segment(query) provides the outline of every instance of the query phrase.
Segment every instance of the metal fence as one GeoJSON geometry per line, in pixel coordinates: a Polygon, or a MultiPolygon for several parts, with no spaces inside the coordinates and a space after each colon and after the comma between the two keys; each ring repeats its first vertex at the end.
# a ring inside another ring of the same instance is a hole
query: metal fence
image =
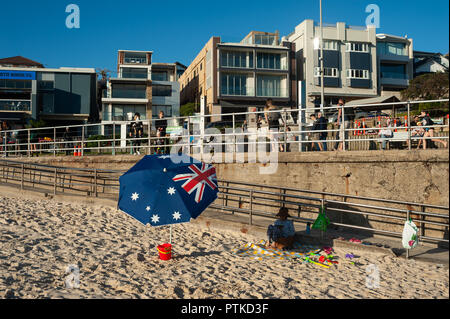
{"type": "MultiPolygon", "coordinates": [[[[324,207],[333,227],[354,231],[366,232],[370,234],[381,234],[386,236],[401,237],[404,222],[410,218],[418,225],[420,232],[420,241],[425,242],[445,244],[448,249],[449,207],[436,205],[358,196],[274,186],[219,180],[219,187],[220,191],[218,199],[209,207],[224,214],[240,214],[248,217],[248,224],[253,225],[255,218],[265,218],[273,220],[280,207],[284,206],[290,209],[292,218],[295,222],[305,224],[313,222],[317,216],[320,207],[324,207]]],[[[60,167],[6,160],[0,160],[0,184],[18,187],[53,194],[77,194],[117,200],[119,189],[119,177],[125,172],[121,170],[113,170],[60,167]]]]}
{"type": "MultiPolygon", "coordinates": [[[[401,148],[407,149],[431,147],[432,142],[439,147],[447,147],[449,131],[448,114],[441,122],[426,126],[420,125],[412,125],[411,106],[420,103],[448,103],[448,100],[418,101],[389,103],[389,107],[398,108],[403,107],[405,116],[392,118],[392,127],[387,127],[386,122],[389,116],[368,113],[348,120],[344,113],[350,108],[367,107],[367,105],[356,105],[341,107],[341,122],[337,125],[333,113],[325,130],[317,130],[308,122],[309,114],[315,110],[299,110],[287,109],[256,113],[251,112],[167,118],[168,127],[164,136],[158,135],[158,123],[154,120],[143,120],[143,135],[139,138],[130,135],[129,127],[132,121],[115,122],[58,127],[36,128],[0,131],[0,152],[4,157],[29,156],[44,154],[56,156],[63,155],[128,154],[161,154],[173,151],[191,154],[207,153],[213,149],[215,153],[238,153],[255,151],[259,147],[265,151],[304,152],[316,149],[325,150],[338,149],[347,150],[367,150],[401,148]],[[278,127],[269,127],[264,115],[278,112],[280,119],[278,127]],[[386,131],[393,133],[388,137],[382,134],[386,131]],[[221,121],[210,121],[220,115],[221,121]],[[258,114],[263,118],[258,124],[258,114]]],[[[323,108],[323,112],[331,113],[339,109],[336,105],[323,108]]],[[[373,104],[369,107],[386,107],[386,104],[373,104]]]]}

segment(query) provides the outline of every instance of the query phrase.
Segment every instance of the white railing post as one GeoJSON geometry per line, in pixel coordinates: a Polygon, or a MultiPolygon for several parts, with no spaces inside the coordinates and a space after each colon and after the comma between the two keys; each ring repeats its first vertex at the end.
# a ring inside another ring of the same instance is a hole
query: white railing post
{"type": "Polygon", "coordinates": [[[56,154],[56,128],[54,128],[53,131],[53,155],[55,158],[56,154]]]}
{"type": "Polygon", "coordinates": [[[345,112],[345,105],[343,105],[342,108],[342,113],[341,124],[343,129],[339,130],[344,133],[343,134],[340,139],[343,140],[342,147],[343,151],[347,150],[346,149],[346,129],[345,112]]]}
{"type": "Polygon", "coordinates": [[[84,147],[85,131],[85,127],[83,124],[82,129],[82,134],[81,149],[81,156],[84,156],[84,147]]]}
{"type": "Polygon", "coordinates": [[[114,157],[115,153],[115,133],[116,129],[115,122],[113,122],[113,134],[112,134],[113,136],[112,147],[113,145],[112,150],[112,154],[114,157]]]}
{"type": "Polygon", "coordinates": [[[408,102],[407,105],[407,123],[405,123],[406,127],[407,127],[408,135],[408,150],[411,150],[412,146],[411,145],[412,141],[411,140],[411,129],[410,110],[410,102],[408,102]]]}

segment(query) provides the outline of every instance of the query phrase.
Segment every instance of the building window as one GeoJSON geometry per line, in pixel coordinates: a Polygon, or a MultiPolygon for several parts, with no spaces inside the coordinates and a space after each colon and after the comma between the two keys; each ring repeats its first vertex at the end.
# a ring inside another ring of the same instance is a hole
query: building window
{"type": "Polygon", "coordinates": [[[286,82],[286,77],[282,76],[257,75],[257,96],[266,97],[287,97],[286,82]]]}
{"type": "Polygon", "coordinates": [[[276,38],[275,36],[267,35],[256,34],[255,36],[254,34],[254,44],[267,45],[276,45],[276,38]]]}
{"type": "Polygon", "coordinates": [[[52,81],[39,81],[38,84],[38,89],[41,90],[53,90],[54,88],[54,82],[52,81]]]}
{"type": "Polygon", "coordinates": [[[258,52],[257,55],[257,68],[272,69],[280,69],[281,67],[281,56],[277,54],[265,53],[258,52]]]}
{"type": "Polygon", "coordinates": [[[348,43],[346,43],[346,51],[349,52],[364,52],[368,53],[369,51],[369,45],[368,43],[350,42],[348,43]]]}
{"type": "Polygon", "coordinates": [[[54,113],[54,94],[52,93],[42,93],[38,95],[38,99],[40,107],[43,113],[49,114],[54,113]]]}
{"type": "MultiPolygon", "coordinates": [[[[336,68],[324,68],[324,77],[338,77],[338,69],[336,68]]],[[[319,77],[322,75],[320,74],[321,68],[319,67],[315,67],[314,72],[314,77],[319,77]]]]}
{"type": "Polygon", "coordinates": [[[159,114],[161,110],[162,111],[164,112],[164,117],[172,117],[172,106],[170,105],[153,105],[152,108],[152,118],[155,119],[159,118],[159,114]]]}
{"type": "Polygon", "coordinates": [[[221,67],[240,68],[252,68],[253,66],[253,53],[251,52],[245,52],[225,51],[221,51],[220,55],[221,57],[221,67]]]}
{"type": "Polygon", "coordinates": [[[154,85],[152,88],[152,95],[155,96],[171,96],[172,92],[172,87],[169,85],[154,85]]]}
{"type": "Polygon", "coordinates": [[[152,71],[152,80],[155,81],[168,81],[168,73],[166,72],[156,71],[152,71]]]}
{"type": "Polygon", "coordinates": [[[145,99],[146,97],[146,87],[145,85],[123,84],[113,84],[112,87],[112,98],[130,98],[145,99]]]}
{"type": "Polygon", "coordinates": [[[347,69],[347,78],[354,79],[369,79],[369,72],[368,70],[352,69],[347,69]]]}
{"type": "MultiPolygon", "coordinates": [[[[338,41],[332,40],[324,40],[323,43],[323,50],[332,50],[337,51],[338,49],[338,41]]],[[[318,50],[320,49],[320,46],[316,48],[313,49],[318,50]]]]}
{"type": "Polygon", "coordinates": [[[250,94],[250,90],[248,90],[247,82],[249,78],[247,75],[237,74],[229,74],[221,73],[221,95],[229,95],[246,96],[250,94]]]}
{"type": "Polygon", "coordinates": [[[400,79],[407,79],[406,69],[406,65],[404,64],[381,64],[380,67],[380,74],[381,78],[400,79]]]}
{"type": "Polygon", "coordinates": [[[140,115],[141,120],[146,120],[146,107],[142,105],[113,105],[112,108],[113,112],[111,115],[107,112],[104,112],[104,116],[103,114],[104,119],[122,121],[126,121],[133,120],[135,113],[139,113],[140,115]]]}
{"type": "Polygon", "coordinates": [[[133,78],[146,79],[147,77],[147,73],[148,73],[147,69],[133,68],[122,68],[120,69],[121,73],[121,78],[133,78]]]}
{"type": "Polygon", "coordinates": [[[391,42],[378,42],[377,45],[377,53],[383,55],[391,55],[408,56],[406,45],[405,43],[391,42]]]}
{"type": "Polygon", "coordinates": [[[32,81],[28,80],[8,80],[4,79],[6,80],[0,80],[0,88],[13,89],[31,89],[32,83],[32,81]]]}

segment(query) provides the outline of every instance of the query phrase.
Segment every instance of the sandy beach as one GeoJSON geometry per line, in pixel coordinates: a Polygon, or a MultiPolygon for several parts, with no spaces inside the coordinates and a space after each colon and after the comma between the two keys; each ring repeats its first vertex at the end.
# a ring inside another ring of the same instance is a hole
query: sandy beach
{"type": "Polygon", "coordinates": [[[211,229],[197,223],[182,224],[173,228],[174,259],[167,261],[159,260],[156,246],[169,240],[169,227],[157,228],[142,225],[126,214],[106,206],[92,206],[79,202],[63,203],[52,200],[23,197],[0,197],[0,298],[262,298],[431,298],[449,298],[449,270],[441,265],[397,258],[368,252],[358,253],[360,266],[347,263],[344,257],[348,251],[336,249],[335,255],[341,256],[340,263],[327,269],[295,260],[255,260],[233,254],[231,250],[264,238],[253,238],[241,233],[211,229]],[[379,287],[371,289],[366,286],[367,275],[366,269],[369,264],[377,265],[380,276],[379,287]],[[66,287],[67,269],[68,265],[77,265],[79,269],[79,288],[66,287]]]}

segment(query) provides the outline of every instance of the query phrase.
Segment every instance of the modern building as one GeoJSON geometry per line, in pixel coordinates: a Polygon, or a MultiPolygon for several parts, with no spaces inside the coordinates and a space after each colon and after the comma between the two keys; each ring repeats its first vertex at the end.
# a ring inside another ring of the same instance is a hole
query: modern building
{"type": "Polygon", "coordinates": [[[449,72],[449,58],[448,54],[444,55],[440,53],[427,52],[419,51],[413,51],[414,61],[414,77],[424,74],[438,72],[449,72]]]}
{"type": "MultiPolygon", "coordinates": [[[[376,34],[375,26],[348,26],[342,21],[335,24],[323,24],[324,99],[326,105],[336,105],[340,97],[344,98],[347,102],[361,100],[371,100],[380,96],[387,97],[395,96],[400,98],[400,92],[408,87],[410,81],[413,77],[413,40],[408,38],[384,34],[376,34]]],[[[287,38],[287,40],[294,43],[296,48],[297,70],[297,77],[299,81],[299,107],[305,108],[307,118],[313,107],[317,110],[320,105],[322,88],[321,83],[320,50],[320,26],[312,20],[303,20],[287,38]]]]}
{"type": "Polygon", "coordinates": [[[389,96],[394,95],[398,98],[400,98],[400,92],[409,86],[409,81],[413,79],[413,40],[408,38],[385,34],[377,34],[377,66],[379,71],[378,74],[378,91],[380,96],[389,96]]]}
{"type": "MultiPolygon", "coordinates": [[[[335,24],[323,24],[323,31],[324,90],[325,105],[337,104],[339,98],[343,97],[348,101],[359,99],[378,97],[378,86],[377,39],[374,27],[357,27],[347,26],[343,21],[335,24]]],[[[321,77],[319,41],[320,37],[320,27],[312,20],[305,20],[295,27],[295,31],[287,36],[287,40],[295,44],[297,65],[297,76],[299,83],[299,107],[306,109],[307,114],[313,112],[312,108],[319,108],[321,101],[321,77]]]]}
{"type": "Polygon", "coordinates": [[[280,41],[278,32],[272,33],[252,31],[239,43],[223,43],[220,37],[211,37],[186,70],[179,80],[181,87],[181,104],[194,103],[198,106],[198,110],[201,114],[214,115],[209,119],[213,122],[223,120],[219,114],[243,112],[256,112],[263,109],[268,98],[272,98],[275,104],[281,107],[291,108],[296,106],[297,96],[295,70],[295,48],[290,42],[280,41]]]}
{"type": "Polygon", "coordinates": [[[132,120],[135,113],[140,113],[142,120],[152,119],[158,116],[159,111],[164,111],[166,117],[179,116],[180,98],[180,91],[178,81],[178,76],[183,70],[183,65],[179,63],[152,63],[152,51],[141,51],[119,50],[118,55],[118,62],[117,69],[118,77],[109,79],[106,90],[103,95],[102,102],[103,106],[102,111],[102,122],[106,123],[112,122],[132,120]]]}
{"type": "Polygon", "coordinates": [[[52,125],[83,124],[95,117],[97,111],[96,98],[96,74],[95,69],[85,68],[61,68],[57,69],[43,68],[41,64],[24,58],[16,57],[12,59],[0,59],[0,76],[0,119],[24,125],[30,119],[41,119],[52,125]]]}

